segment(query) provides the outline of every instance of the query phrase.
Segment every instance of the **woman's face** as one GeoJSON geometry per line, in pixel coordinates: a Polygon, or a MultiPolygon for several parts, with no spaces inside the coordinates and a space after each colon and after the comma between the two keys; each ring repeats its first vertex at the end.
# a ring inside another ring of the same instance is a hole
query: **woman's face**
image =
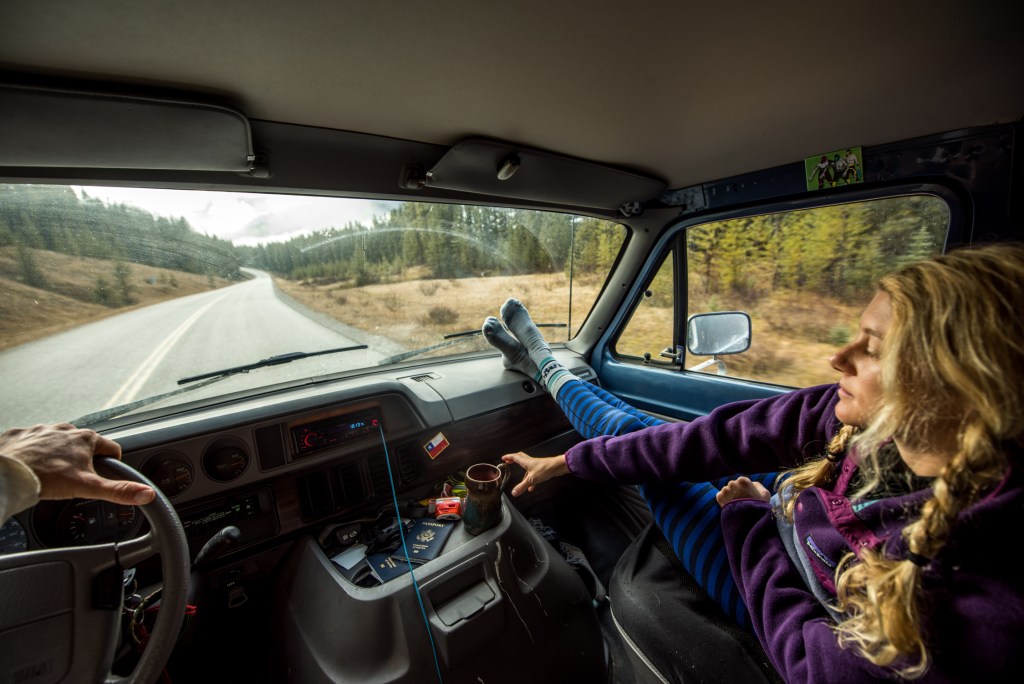
{"type": "Polygon", "coordinates": [[[837,418],[845,424],[858,427],[865,427],[881,404],[882,398],[880,353],[883,339],[889,327],[892,314],[890,299],[886,293],[878,291],[861,316],[859,333],[851,342],[836,352],[830,359],[830,365],[842,374],[839,383],[839,401],[835,411],[837,418]]]}

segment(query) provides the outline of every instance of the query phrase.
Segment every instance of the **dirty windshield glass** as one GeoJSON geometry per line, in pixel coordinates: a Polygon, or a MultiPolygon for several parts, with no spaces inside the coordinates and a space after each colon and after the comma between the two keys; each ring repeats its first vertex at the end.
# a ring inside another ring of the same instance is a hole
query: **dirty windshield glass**
{"type": "Polygon", "coordinates": [[[66,419],[88,425],[143,409],[151,410],[287,382],[307,382],[347,371],[489,349],[478,332],[485,316],[494,315],[507,296],[521,298],[555,343],[571,338],[586,316],[627,236],[622,225],[589,217],[507,208],[199,191],[82,187],[1,185],[0,196],[0,428],[66,419]]]}

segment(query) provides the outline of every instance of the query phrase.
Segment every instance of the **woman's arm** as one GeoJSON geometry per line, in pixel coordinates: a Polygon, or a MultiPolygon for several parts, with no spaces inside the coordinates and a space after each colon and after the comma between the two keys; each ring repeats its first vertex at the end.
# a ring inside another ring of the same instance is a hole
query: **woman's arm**
{"type": "Polygon", "coordinates": [[[561,455],[540,458],[532,457],[522,452],[503,455],[502,460],[506,463],[514,463],[524,469],[525,473],[522,479],[511,491],[511,496],[516,497],[527,492],[533,492],[537,485],[549,479],[567,474],[569,471],[566,465],[565,456],[561,455]]]}
{"type": "Polygon", "coordinates": [[[572,447],[565,455],[568,470],[575,475],[591,480],[637,484],[654,481],[700,481],[741,473],[765,472],[794,465],[822,454],[828,442],[840,427],[834,413],[837,397],[836,385],[824,385],[804,389],[765,399],[727,404],[689,423],[670,423],[619,436],[594,438],[572,447]]]}
{"type": "Polygon", "coordinates": [[[891,680],[882,669],[872,665],[853,650],[840,648],[832,628],[835,623],[810,590],[792,562],[781,539],[769,504],[748,499],[731,503],[722,509],[722,527],[729,561],[757,636],[775,668],[786,682],[866,682],[891,680]]]}

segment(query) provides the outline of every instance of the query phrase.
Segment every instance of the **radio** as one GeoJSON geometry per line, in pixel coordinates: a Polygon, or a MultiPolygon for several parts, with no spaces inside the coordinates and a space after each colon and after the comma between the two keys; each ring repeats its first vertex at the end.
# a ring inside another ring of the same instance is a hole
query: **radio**
{"type": "Polygon", "coordinates": [[[339,446],[347,442],[372,433],[379,433],[381,424],[379,410],[375,408],[333,417],[293,427],[291,431],[293,439],[296,456],[301,457],[327,448],[339,446]]]}

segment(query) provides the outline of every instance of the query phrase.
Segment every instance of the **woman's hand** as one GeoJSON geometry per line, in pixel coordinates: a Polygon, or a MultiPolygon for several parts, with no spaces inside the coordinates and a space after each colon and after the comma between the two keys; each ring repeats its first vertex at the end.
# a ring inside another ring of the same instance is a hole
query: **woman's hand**
{"type": "Polygon", "coordinates": [[[522,452],[503,455],[502,460],[508,464],[514,463],[526,471],[523,478],[511,491],[513,498],[527,492],[533,492],[537,485],[549,479],[570,473],[569,472],[564,455],[540,458],[532,457],[522,452]]]}

